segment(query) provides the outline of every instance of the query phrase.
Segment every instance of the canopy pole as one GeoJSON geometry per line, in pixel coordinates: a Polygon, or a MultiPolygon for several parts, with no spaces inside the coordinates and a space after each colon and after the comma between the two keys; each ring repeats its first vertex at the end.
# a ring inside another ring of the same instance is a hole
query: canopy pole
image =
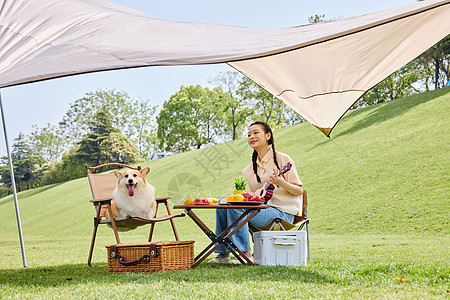
{"type": "Polygon", "coordinates": [[[10,173],[11,179],[11,183],[13,190],[13,194],[17,221],[20,241],[22,254],[23,264],[24,267],[27,267],[24,245],[20,215],[18,203],[17,192],[15,183],[15,179],[10,150],[8,140],[5,117],[4,116],[4,112],[1,94],[1,89],[0,92],[0,104],[1,114],[3,126],[4,135],[6,147],[8,158],[10,173]]]}

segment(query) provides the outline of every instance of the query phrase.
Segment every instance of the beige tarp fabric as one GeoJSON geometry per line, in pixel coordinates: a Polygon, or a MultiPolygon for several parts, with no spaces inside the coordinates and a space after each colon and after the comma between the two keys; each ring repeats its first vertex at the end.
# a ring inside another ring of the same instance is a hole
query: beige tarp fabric
{"type": "MultiPolygon", "coordinates": [[[[261,58],[239,62],[231,63],[231,65],[245,74],[288,105],[327,135],[343,115],[360,96],[379,82],[426,50],[432,45],[450,33],[450,4],[437,9],[431,10],[426,13],[418,13],[405,18],[399,18],[370,26],[360,29],[335,39],[331,39],[292,51],[261,58]]],[[[344,24],[364,17],[324,24],[323,28],[344,24]]]]}
{"type": "Polygon", "coordinates": [[[185,65],[228,62],[281,99],[327,135],[347,109],[368,89],[450,33],[450,1],[426,1],[372,14],[331,22],[279,29],[253,29],[229,26],[159,20],[137,11],[99,0],[82,1],[70,0],[0,0],[0,88],[15,85],[58,77],[104,70],[161,65],[185,65]]]}

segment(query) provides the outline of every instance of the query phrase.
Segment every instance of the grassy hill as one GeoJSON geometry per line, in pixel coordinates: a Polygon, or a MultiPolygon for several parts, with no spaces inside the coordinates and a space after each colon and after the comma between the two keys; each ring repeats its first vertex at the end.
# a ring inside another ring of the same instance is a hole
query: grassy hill
{"type": "MultiPolygon", "coordinates": [[[[332,134],[333,140],[342,147],[382,185],[375,182],[337,146],[309,123],[304,123],[274,131],[276,150],[290,154],[295,162],[300,176],[308,193],[312,234],[343,233],[387,234],[416,233],[431,230],[437,235],[448,235],[450,231],[448,214],[450,210],[449,173],[450,165],[449,152],[450,140],[449,135],[450,87],[350,112],[340,121],[332,134]]],[[[233,192],[233,180],[250,161],[251,149],[244,138],[232,142],[168,157],[143,164],[152,167],[148,179],[156,188],[158,196],[171,196],[174,204],[181,203],[181,199],[189,196],[220,197],[233,192]]],[[[47,240],[63,242],[68,239],[78,239],[84,246],[89,244],[94,214],[94,210],[89,201],[91,197],[87,179],[83,178],[63,183],[21,192],[19,197],[24,237],[28,240],[40,241],[47,240]]],[[[17,227],[12,196],[0,199],[0,240],[7,242],[17,241],[17,227]]],[[[181,238],[186,240],[193,239],[203,244],[208,241],[188,217],[177,220],[181,238]]],[[[99,246],[112,241],[110,230],[106,227],[99,230],[99,246]]],[[[157,232],[156,239],[162,240],[167,239],[168,225],[163,224],[157,232]]],[[[215,217],[213,211],[201,211],[206,221],[213,228],[215,217]]],[[[123,237],[123,242],[136,241],[136,236],[143,234],[142,230],[137,230],[123,237]]]]}

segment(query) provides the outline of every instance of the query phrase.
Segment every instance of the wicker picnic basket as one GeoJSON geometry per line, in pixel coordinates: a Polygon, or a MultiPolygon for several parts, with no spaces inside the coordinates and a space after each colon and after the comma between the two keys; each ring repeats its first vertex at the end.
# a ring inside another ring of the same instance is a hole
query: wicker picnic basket
{"type": "Polygon", "coordinates": [[[156,272],[172,270],[190,269],[194,261],[194,241],[168,241],[166,242],[154,242],[127,244],[121,244],[106,246],[108,254],[108,271],[112,273],[121,272],[156,272]]]}

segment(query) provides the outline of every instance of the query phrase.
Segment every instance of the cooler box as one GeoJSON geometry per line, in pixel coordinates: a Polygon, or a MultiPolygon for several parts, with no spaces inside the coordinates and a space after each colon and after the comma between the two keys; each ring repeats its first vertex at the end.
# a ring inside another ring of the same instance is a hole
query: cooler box
{"type": "Polygon", "coordinates": [[[306,242],[307,238],[306,231],[302,230],[300,231],[260,231],[253,234],[254,244],[254,263],[259,265],[272,266],[278,265],[291,266],[306,266],[307,262],[307,257],[306,242]]]}

